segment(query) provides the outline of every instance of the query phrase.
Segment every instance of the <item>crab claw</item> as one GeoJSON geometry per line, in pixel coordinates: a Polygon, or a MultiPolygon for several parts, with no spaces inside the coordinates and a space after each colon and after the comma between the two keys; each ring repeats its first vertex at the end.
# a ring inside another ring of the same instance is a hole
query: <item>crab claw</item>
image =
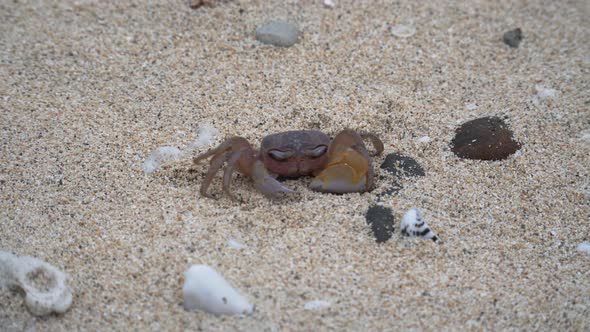
{"type": "Polygon", "coordinates": [[[354,168],[346,164],[337,164],[326,169],[313,179],[309,186],[312,190],[321,192],[340,193],[363,192],[366,186],[366,176],[360,176],[354,168]]]}
{"type": "Polygon", "coordinates": [[[254,181],[254,185],[256,189],[262,193],[267,196],[276,196],[281,193],[294,193],[295,191],[289,188],[284,186],[278,181],[270,175],[266,169],[261,161],[256,161],[252,170],[251,176],[254,181]]]}
{"type": "Polygon", "coordinates": [[[368,170],[370,166],[368,160],[360,153],[353,149],[349,148],[333,156],[328,165],[323,171],[314,178],[310,184],[310,189],[321,192],[340,193],[362,192],[366,190],[368,170]]]}

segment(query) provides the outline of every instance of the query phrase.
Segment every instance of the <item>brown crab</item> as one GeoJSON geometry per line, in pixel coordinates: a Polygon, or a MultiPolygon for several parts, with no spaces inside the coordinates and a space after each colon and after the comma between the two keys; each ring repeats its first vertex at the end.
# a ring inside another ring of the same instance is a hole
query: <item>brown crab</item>
{"type": "Polygon", "coordinates": [[[373,185],[373,172],[371,158],[362,139],[370,139],[376,151],[375,155],[380,154],[384,149],[382,141],[375,135],[370,133],[359,133],[350,129],[345,129],[336,135],[333,140],[320,131],[310,130],[287,131],[264,137],[259,151],[254,150],[247,140],[241,137],[232,137],[226,140],[217,147],[194,158],[194,164],[212,156],[209,168],[199,191],[205,197],[214,198],[207,190],[219,169],[227,162],[223,177],[223,191],[231,197],[230,184],[233,171],[236,170],[253,179],[255,187],[267,196],[293,192],[275,179],[278,175],[286,177],[315,176],[310,185],[311,190],[323,192],[338,193],[363,192],[371,190],[373,185]]]}

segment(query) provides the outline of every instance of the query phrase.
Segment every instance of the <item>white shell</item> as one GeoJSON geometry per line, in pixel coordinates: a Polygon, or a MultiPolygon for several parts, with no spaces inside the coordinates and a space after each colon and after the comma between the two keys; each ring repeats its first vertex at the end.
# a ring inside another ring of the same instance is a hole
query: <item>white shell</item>
{"type": "Polygon", "coordinates": [[[414,207],[406,212],[401,221],[400,228],[403,236],[417,237],[421,237],[427,239],[431,239],[435,242],[439,240],[438,236],[431,230],[425,221],[419,210],[414,207]]]}
{"type": "Polygon", "coordinates": [[[331,304],[330,302],[322,300],[315,300],[308,302],[304,305],[304,309],[308,310],[312,310],[315,311],[324,309],[328,308],[331,304]]]}
{"type": "Polygon", "coordinates": [[[588,243],[582,243],[577,246],[577,250],[581,252],[586,252],[584,253],[590,254],[590,244],[588,243]]]}
{"type": "Polygon", "coordinates": [[[46,315],[53,312],[58,313],[63,313],[68,310],[72,302],[72,291],[66,283],[67,276],[62,272],[53,266],[43,261],[33,257],[27,256],[23,256],[19,257],[9,252],[0,251],[0,288],[5,287],[11,287],[15,286],[21,288],[25,293],[25,303],[32,314],[39,316],[46,315]],[[44,289],[39,289],[40,285],[44,289]]]}
{"type": "Polygon", "coordinates": [[[235,239],[231,238],[227,240],[229,241],[228,242],[229,246],[235,249],[243,249],[247,248],[247,245],[243,244],[235,239]]]}
{"type": "Polygon", "coordinates": [[[184,307],[187,311],[196,309],[215,314],[249,314],[253,312],[253,307],[246,298],[241,295],[215,270],[209,266],[205,265],[192,265],[185,273],[185,282],[183,288],[184,307]]]}
{"type": "Polygon", "coordinates": [[[432,141],[432,139],[431,138],[427,136],[424,136],[419,138],[418,137],[417,142],[422,143],[428,143],[432,141]]]}
{"type": "Polygon", "coordinates": [[[411,26],[401,25],[397,25],[391,29],[392,34],[396,36],[397,37],[405,38],[413,36],[416,32],[416,31],[415,27],[411,26]]]}
{"type": "Polygon", "coordinates": [[[323,3],[324,6],[329,8],[333,8],[335,7],[335,3],[331,0],[324,0],[323,3]]]}

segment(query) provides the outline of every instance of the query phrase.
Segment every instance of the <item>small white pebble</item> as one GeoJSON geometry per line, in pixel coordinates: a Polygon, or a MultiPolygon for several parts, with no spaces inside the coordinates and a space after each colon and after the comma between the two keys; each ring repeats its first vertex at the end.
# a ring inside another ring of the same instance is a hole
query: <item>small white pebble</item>
{"type": "Polygon", "coordinates": [[[467,110],[472,111],[476,109],[477,109],[478,106],[474,103],[468,103],[470,104],[466,104],[465,106],[467,110]]]}
{"type": "Polygon", "coordinates": [[[428,143],[432,141],[432,139],[431,138],[427,136],[424,136],[419,138],[418,137],[417,142],[422,143],[428,143]]]}
{"type": "Polygon", "coordinates": [[[415,27],[411,26],[401,25],[397,25],[391,29],[392,34],[398,37],[405,38],[410,37],[414,35],[416,31],[415,27]]]}
{"type": "Polygon", "coordinates": [[[246,245],[239,242],[232,238],[231,237],[228,241],[229,246],[230,246],[235,249],[243,249],[248,247],[246,245]]]}
{"type": "Polygon", "coordinates": [[[315,300],[308,302],[304,305],[304,309],[308,310],[312,310],[315,311],[324,309],[328,308],[331,304],[330,302],[322,300],[315,300]]]}
{"type": "Polygon", "coordinates": [[[331,0],[324,0],[323,3],[324,6],[329,8],[333,8],[335,7],[335,3],[331,0]]]}
{"type": "Polygon", "coordinates": [[[546,88],[542,86],[536,84],[535,89],[537,92],[537,97],[541,100],[549,99],[553,99],[558,96],[556,95],[558,94],[557,90],[553,89],[546,88]]]}
{"type": "Polygon", "coordinates": [[[584,252],[588,254],[590,254],[590,244],[585,242],[580,244],[577,247],[577,251],[584,252]]]}
{"type": "Polygon", "coordinates": [[[179,158],[181,156],[181,152],[179,148],[168,146],[164,146],[156,149],[152,152],[144,162],[143,169],[145,173],[150,174],[156,171],[163,165],[166,163],[179,158]]]}

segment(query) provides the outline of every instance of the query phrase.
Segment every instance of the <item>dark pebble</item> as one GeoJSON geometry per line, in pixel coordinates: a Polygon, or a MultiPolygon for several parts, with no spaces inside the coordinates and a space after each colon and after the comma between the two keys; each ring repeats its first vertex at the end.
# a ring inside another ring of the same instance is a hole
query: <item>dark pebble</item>
{"type": "Polygon", "coordinates": [[[425,175],[424,170],[418,162],[412,158],[396,153],[392,153],[387,155],[384,161],[381,165],[380,168],[385,170],[392,174],[395,177],[401,177],[405,176],[414,177],[420,177],[425,175]]]}
{"type": "Polygon", "coordinates": [[[457,129],[455,137],[451,143],[451,149],[457,156],[461,158],[483,160],[502,160],[520,149],[521,145],[513,139],[513,134],[503,120],[497,117],[485,117],[466,122],[457,129]]]}
{"type": "Polygon", "coordinates": [[[424,170],[419,163],[415,160],[413,158],[396,153],[392,153],[387,155],[384,161],[379,168],[386,170],[389,173],[393,175],[393,181],[387,189],[377,195],[379,196],[394,195],[398,193],[402,188],[401,184],[399,183],[402,177],[410,177],[412,178],[424,176],[425,174],[424,170]]]}
{"type": "Polygon", "coordinates": [[[511,30],[504,33],[503,38],[504,43],[508,45],[513,48],[518,48],[519,45],[523,38],[522,32],[520,28],[516,28],[518,29],[511,30]]]}
{"type": "Polygon", "coordinates": [[[377,243],[381,243],[389,240],[394,232],[394,218],[391,209],[378,205],[372,205],[368,210],[365,217],[367,222],[371,227],[377,243]]]}

